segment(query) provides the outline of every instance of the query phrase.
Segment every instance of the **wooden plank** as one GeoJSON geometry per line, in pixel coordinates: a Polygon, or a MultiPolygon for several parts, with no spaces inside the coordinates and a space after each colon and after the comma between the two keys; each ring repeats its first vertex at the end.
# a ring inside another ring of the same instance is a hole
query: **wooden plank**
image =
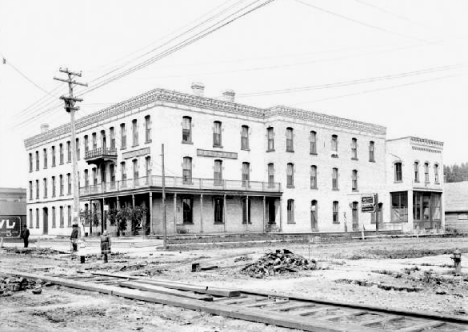
{"type": "Polygon", "coordinates": [[[191,292],[186,292],[167,288],[163,287],[146,284],[143,284],[135,282],[120,282],[119,285],[123,287],[142,290],[152,292],[177,296],[188,298],[205,301],[211,301],[214,299],[208,295],[201,295],[195,294],[191,292]]]}
{"type": "Polygon", "coordinates": [[[218,298],[213,298],[213,301],[218,302],[222,302],[237,301],[235,300],[243,298],[247,298],[250,296],[244,295],[239,295],[241,296],[234,298],[236,299],[226,297],[218,298]]]}
{"type": "MultiPolygon", "coordinates": [[[[312,304],[308,304],[304,303],[300,304],[294,303],[296,304],[290,304],[290,305],[285,307],[275,308],[269,309],[272,311],[290,312],[294,310],[299,309],[312,308],[316,306],[317,305],[312,304]]],[[[294,313],[293,311],[292,313],[294,313]]]]}
{"type": "Polygon", "coordinates": [[[395,316],[391,317],[384,317],[377,319],[369,321],[362,322],[361,325],[364,326],[368,326],[376,324],[385,324],[392,321],[404,319],[404,317],[400,316],[395,316]]]}
{"type": "Polygon", "coordinates": [[[440,322],[427,322],[419,324],[414,326],[401,329],[394,331],[403,332],[417,332],[422,331],[428,328],[434,328],[439,327],[445,324],[446,323],[442,322],[438,321],[440,322]]]}
{"type": "Polygon", "coordinates": [[[328,307],[318,307],[320,308],[306,310],[305,312],[301,312],[297,313],[298,315],[303,316],[307,316],[313,314],[324,312],[332,311],[336,311],[340,309],[339,308],[335,308],[327,306],[328,307]]]}
{"type": "Polygon", "coordinates": [[[189,291],[193,291],[198,293],[202,293],[211,295],[227,297],[231,298],[240,296],[240,291],[213,287],[205,286],[199,286],[187,284],[178,283],[174,282],[163,282],[158,280],[142,279],[138,279],[138,282],[145,283],[158,286],[175,289],[189,291]]]}
{"type": "Polygon", "coordinates": [[[139,279],[139,277],[128,275],[116,273],[98,272],[91,272],[92,275],[100,276],[104,276],[116,278],[131,279],[139,279]]]}
{"type": "Polygon", "coordinates": [[[359,311],[361,312],[348,313],[334,314],[326,316],[318,317],[318,319],[329,320],[337,319],[342,318],[357,316],[361,315],[365,312],[359,311]]]}

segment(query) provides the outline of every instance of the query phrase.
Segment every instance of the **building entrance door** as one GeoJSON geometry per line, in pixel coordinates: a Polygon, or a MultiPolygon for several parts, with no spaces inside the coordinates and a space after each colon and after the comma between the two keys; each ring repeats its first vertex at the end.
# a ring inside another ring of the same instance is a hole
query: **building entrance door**
{"type": "Polygon", "coordinates": [[[353,231],[359,231],[359,211],[358,202],[353,202],[352,205],[352,223],[353,231]]]}
{"type": "Polygon", "coordinates": [[[268,201],[268,220],[269,224],[275,224],[276,220],[276,212],[275,199],[273,198],[269,198],[268,201]]]}
{"type": "Polygon", "coordinates": [[[183,214],[183,223],[193,223],[193,199],[191,198],[189,198],[185,197],[187,198],[182,198],[183,214]]]}
{"type": "Polygon", "coordinates": [[[318,230],[318,219],[317,202],[316,200],[312,200],[311,203],[311,228],[313,232],[317,232],[318,230]]]}
{"type": "Polygon", "coordinates": [[[43,208],[43,234],[46,235],[48,234],[48,208],[43,208]]]}

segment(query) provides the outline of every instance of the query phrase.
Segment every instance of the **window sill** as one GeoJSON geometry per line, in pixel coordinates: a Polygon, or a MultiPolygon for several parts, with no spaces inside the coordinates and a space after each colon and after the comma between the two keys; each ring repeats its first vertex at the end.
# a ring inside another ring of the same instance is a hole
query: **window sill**
{"type": "Polygon", "coordinates": [[[420,181],[419,180],[415,180],[414,183],[418,183],[419,185],[420,181]]]}
{"type": "Polygon", "coordinates": [[[275,152],[275,149],[268,149],[270,150],[266,150],[266,152],[275,152]]]}
{"type": "Polygon", "coordinates": [[[335,222],[334,220],[333,224],[339,225],[341,223],[339,222],[335,222]]]}
{"type": "Polygon", "coordinates": [[[309,189],[314,190],[318,190],[318,187],[312,187],[309,189]]]}
{"type": "Polygon", "coordinates": [[[193,142],[191,141],[183,141],[180,143],[184,144],[193,145],[193,142]]]}
{"type": "Polygon", "coordinates": [[[194,225],[194,223],[192,222],[183,222],[182,225],[194,225]]]}
{"type": "Polygon", "coordinates": [[[311,152],[310,155],[318,156],[317,155],[319,154],[315,152],[311,152]]]}
{"type": "Polygon", "coordinates": [[[126,147],[121,147],[120,150],[126,150],[128,148],[126,147]]]}
{"type": "Polygon", "coordinates": [[[333,191],[339,191],[339,188],[332,188],[333,191]]]}
{"type": "Polygon", "coordinates": [[[359,190],[357,189],[352,189],[352,192],[359,192],[359,190]]]}
{"type": "Polygon", "coordinates": [[[250,149],[248,148],[241,148],[242,151],[250,151],[250,149]]]}
{"type": "Polygon", "coordinates": [[[139,144],[135,144],[137,145],[132,145],[132,148],[135,148],[139,146],[139,144]]]}
{"type": "Polygon", "coordinates": [[[356,161],[360,160],[357,158],[351,158],[351,160],[356,161]]]}
{"type": "Polygon", "coordinates": [[[286,150],[286,152],[290,153],[294,153],[294,150],[286,150]]]}
{"type": "Polygon", "coordinates": [[[214,222],[214,225],[224,225],[224,222],[214,222]]]}
{"type": "Polygon", "coordinates": [[[292,225],[297,224],[294,222],[287,222],[287,224],[292,225]]]}
{"type": "Polygon", "coordinates": [[[377,161],[373,160],[369,160],[369,162],[375,163],[377,161]]]}
{"type": "Polygon", "coordinates": [[[149,144],[152,143],[152,140],[147,140],[146,139],[145,144],[149,144]]]}
{"type": "Polygon", "coordinates": [[[332,154],[331,157],[334,158],[339,158],[338,154],[332,154]]]}
{"type": "Polygon", "coordinates": [[[295,189],[295,186],[293,185],[287,185],[286,188],[291,189],[295,189]]]}
{"type": "Polygon", "coordinates": [[[223,148],[223,146],[221,145],[213,145],[213,148],[223,148]]]}
{"type": "Polygon", "coordinates": [[[393,182],[396,184],[399,183],[403,183],[403,181],[402,180],[398,180],[393,182]]]}

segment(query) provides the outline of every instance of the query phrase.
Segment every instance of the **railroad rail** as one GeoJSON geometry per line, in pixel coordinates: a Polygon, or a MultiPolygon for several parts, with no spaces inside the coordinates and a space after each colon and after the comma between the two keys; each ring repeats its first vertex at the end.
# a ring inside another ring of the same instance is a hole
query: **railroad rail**
{"type": "Polygon", "coordinates": [[[234,289],[219,288],[203,285],[197,285],[166,280],[147,278],[123,274],[115,274],[96,272],[80,274],[70,277],[31,274],[22,272],[0,270],[0,273],[34,279],[41,279],[54,284],[138,300],[175,306],[195,310],[199,310],[221,316],[309,331],[322,332],[379,332],[386,331],[409,332],[427,331],[442,332],[457,332],[468,331],[468,319],[460,317],[413,312],[366,306],[324,301],[309,298],[285,296],[234,289]]]}

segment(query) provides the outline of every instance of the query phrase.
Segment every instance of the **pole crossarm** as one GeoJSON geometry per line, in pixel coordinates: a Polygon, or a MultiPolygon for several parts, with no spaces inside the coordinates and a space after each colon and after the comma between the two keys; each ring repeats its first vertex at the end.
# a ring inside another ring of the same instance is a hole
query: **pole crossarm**
{"type": "Polygon", "coordinates": [[[81,102],[84,100],[81,98],[74,97],[68,96],[61,96],[60,99],[67,101],[81,102]]]}
{"type": "Polygon", "coordinates": [[[88,87],[88,84],[78,82],[70,79],[68,80],[60,78],[54,77],[54,80],[56,80],[64,82],[70,84],[80,85],[81,86],[88,87]]]}
{"type": "Polygon", "coordinates": [[[80,77],[82,76],[82,72],[73,72],[68,70],[68,68],[60,68],[59,71],[65,73],[80,77]]]}

